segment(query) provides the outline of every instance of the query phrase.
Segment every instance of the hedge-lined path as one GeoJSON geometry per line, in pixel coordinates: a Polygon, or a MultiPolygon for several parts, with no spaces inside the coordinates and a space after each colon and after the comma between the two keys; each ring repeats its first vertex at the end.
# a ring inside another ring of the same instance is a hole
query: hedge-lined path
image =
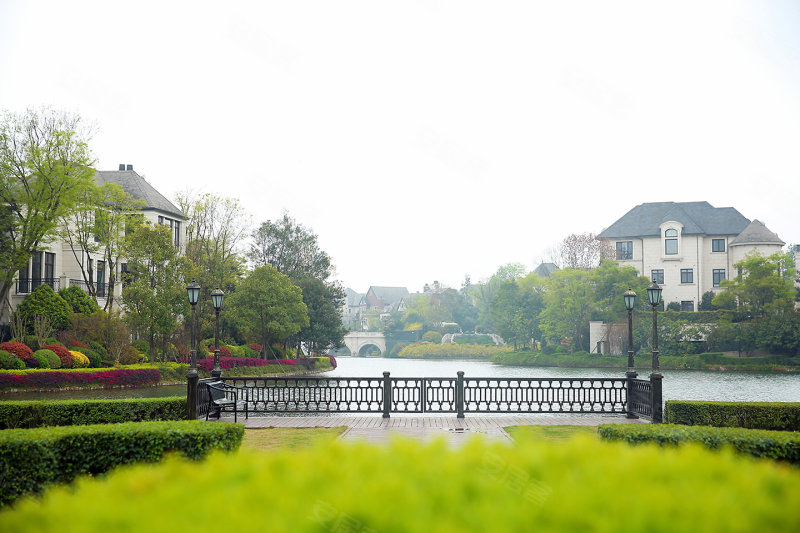
{"type": "MultiPolygon", "coordinates": [[[[249,429],[279,427],[287,428],[292,427],[304,428],[315,427],[348,427],[338,439],[346,441],[361,441],[373,443],[387,443],[393,436],[401,436],[424,441],[444,436],[450,444],[455,445],[462,443],[472,435],[480,434],[487,439],[512,440],[504,428],[509,426],[528,425],[573,425],[594,426],[611,423],[649,423],[640,419],[629,420],[623,416],[603,415],[513,415],[479,416],[474,415],[459,419],[454,416],[404,416],[400,415],[387,419],[377,416],[316,416],[294,417],[282,416],[252,417],[248,419],[238,418],[249,429]]],[[[221,421],[233,423],[233,417],[225,416],[221,421]]]]}

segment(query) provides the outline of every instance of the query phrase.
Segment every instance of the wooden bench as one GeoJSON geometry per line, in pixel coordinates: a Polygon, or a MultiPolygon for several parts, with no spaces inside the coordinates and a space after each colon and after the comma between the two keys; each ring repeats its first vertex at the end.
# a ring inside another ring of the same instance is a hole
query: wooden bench
{"type": "Polygon", "coordinates": [[[220,418],[225,411],[233,411],[234,415],[234,421],[238,422],[238,413],[240,409],[243,409],[246,418],[249,418],[248,405],[248,392],[246,388],[227,385],[220,381],[205,384],[207,385],[210,401],[210,405],[206,417],[207,421],[209,417],[209,413],[213,410],[220,418]]]}

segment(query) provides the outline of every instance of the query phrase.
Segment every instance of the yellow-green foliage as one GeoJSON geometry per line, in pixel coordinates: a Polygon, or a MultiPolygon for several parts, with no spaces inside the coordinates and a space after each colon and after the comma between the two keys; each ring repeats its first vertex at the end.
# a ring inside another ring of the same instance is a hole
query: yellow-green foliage
{"type": "Polygon", "coordinates": [[[63,487],[47,494],[43,502],[27,501],[0,515],[0,529],[5,533],[40,531],[76,531],[87,533],[117,531],[173,532],[194,529],[213,531],[323,532],[348,531],[467,533],[472,532],[693,532],[787,532],[800,530],[800,471],[765,461],[757,461],[725,451],[716,454],[695,446],[662,449],[654,446],[633,447],[580,437],[555,445],[521,438],[514,447],[473,440],[455,452],[441,442],[425,445],[403,440],[384,447],[336,443],[299,450],[262,453],[241,451],[234,456],[214,455],[201,465],[174,458],[158,466],[139,466],[112,473],[107,479],[83,480],[74,492],[63,487]],[[202,498],[206,505],[190,505],[202,498]]]}
{"type": "Polygon", "coordinates": [[[405,358],[432,359],[450,359],[479,358],[488,359],[495,355],[512,351],[512,348],[507,346],[490,346],[463,344],[413,344],[405,347],[399,352],[398,357],[405,358]]]}
{"type": "Polygon", "coordinates": [[[73,368],[88,368],[90,363],[89,359],[83,353],[69,349],[69,353],[73,356],[74,361],[73,364],[73,368]]]}

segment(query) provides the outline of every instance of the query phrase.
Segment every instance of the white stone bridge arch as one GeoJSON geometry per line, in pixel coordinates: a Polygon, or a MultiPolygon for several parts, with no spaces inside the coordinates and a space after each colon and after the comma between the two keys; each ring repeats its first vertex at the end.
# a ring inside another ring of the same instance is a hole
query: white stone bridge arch
{"type": "Polygon", "coordinates": [[[351,332],[344,336],[344,342],[347,348],[349,349],[352,356],[360,356],[360,351],[365,347],[370,345],[374,346],[380,350],[381,356],[385,356],[386,350],[386,343],[384,334],[379,332],[351,332]]]}

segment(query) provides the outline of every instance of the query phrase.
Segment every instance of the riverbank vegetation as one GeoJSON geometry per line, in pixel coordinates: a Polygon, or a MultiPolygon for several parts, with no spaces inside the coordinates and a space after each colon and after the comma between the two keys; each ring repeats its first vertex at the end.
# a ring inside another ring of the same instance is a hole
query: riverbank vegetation
{"type": "Polygon", "coordinates": [[[790,431],[800,432],[800,403],[794,402],[724,402],[702,401],[672,400],[666,402],[664,413],[665,422],[671,424],[696,425],[720,427],[735,427],[755,429],[790,431]]]}
{"type": "MultiPolygon", "coordinates": [[[[669,370],[747,371],[754,372],[800,372],[800,357],[776,356],[755,357],[743,358],[716,353],[705,353],[696,355],[674,356],[659,356],[660,369],[669,370]]],[[[542,351],[509,351],[491,356],[491,361],[498,364],[512,366],[579,368],[611,368],[623,370],[627,367],[627,356],[589,354],[585,352],[572,354],[564,353],[546,353],[542,351]]],[[[635,357],[635,368],[642,370],[651,369],[651,353],[640,353],[635,357]]]]}

